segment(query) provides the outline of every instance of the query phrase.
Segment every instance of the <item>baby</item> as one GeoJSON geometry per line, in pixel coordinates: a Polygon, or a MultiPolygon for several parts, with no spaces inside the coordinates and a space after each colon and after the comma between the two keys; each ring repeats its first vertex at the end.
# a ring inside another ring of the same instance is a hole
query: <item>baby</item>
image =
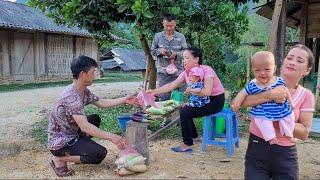
{"type": "MultiPolygon", "coordinates": [[[[283,103],[277,103],[272,101],[255,106],[251,109],[249,113],[255,122],[255,123],[261,132],[265,140],[272,144],[278,143],[277,142],[275,130],[273,126],[273,121],[279,121],[280,131],[281,134],[290,138],[291,141],[294,141],[293,135],[293,131],[295,123],[295,119],[290,102],[292,102],[290,94],[287,89],[287,100],[283,103]]],[[[280,77],[274,76],[275,68],[275,61],[274,57],[272,53],[267,51],[259,51],[254,54],[251,59],[252,67],[253,72],[255,79],[251,80],[242,91],[240,91],[234,99],[231,106],[233,111],[238,111],[242,103],[247,95],[257,94],[268,90],[273,89],[278,86],[285,86],[285,81],[280,77]]]]}
{"type": "Polygon", "coordinates": [[[191,83],[188,83],[189,85],[190,86],[186,89],[185,94],[189,94],[190,93],[189,101],[187,104],[188,106],[195,107],[202,107],[210,102],[210,98],[208,96],[204,96],[202,97],[195,94],[199,93],[204,87],[203,79],[204,77],[204,73],[202,69],[198,67],[194,67],[190,70],[189,74],[189,78],[191,83]]]}

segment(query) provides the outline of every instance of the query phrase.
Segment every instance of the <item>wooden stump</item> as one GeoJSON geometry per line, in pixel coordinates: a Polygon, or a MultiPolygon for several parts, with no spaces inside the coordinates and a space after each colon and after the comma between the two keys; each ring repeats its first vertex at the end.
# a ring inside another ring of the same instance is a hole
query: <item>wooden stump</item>
{"type": "Polygon", "coordinates": [[[131,121],[132,122],[127,123],[126,132],[126,137],[129,141],[135,148],[140,154],[146,158],[146,165],[149,165],[149,155],[148,140],[148,136],[147,129],[148,123],[143,123],[131,121]]]}

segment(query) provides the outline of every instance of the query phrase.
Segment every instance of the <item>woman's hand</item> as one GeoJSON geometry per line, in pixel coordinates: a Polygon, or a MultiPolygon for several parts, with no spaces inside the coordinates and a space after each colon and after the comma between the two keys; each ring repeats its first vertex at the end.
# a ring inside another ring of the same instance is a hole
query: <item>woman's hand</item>
{"type": "Polygon", "coordinates": [[[125,98],[125,103],[128,104],[135,105],[139,105],[138,101],[135,94],[130,94],[132,95],[127,95],[125,98]]]}
{"type": "Polygon", "coordinates": [[[286,87],[282,86],[278,86],[280,87],[277,87],[271,90],[267,91],[268,95],[270,99],[275,101],[277,103],[284,103],[287,97],[287,91],[286,87]]]}
{"type": "Polygon", "coordinates": [[[186,95],[190,94],[192,92],[192,88],[188,87],[187,87],[184,93],[186,95]]]}
{"type": "Polygon", "coordinates": [[[155,92],[154,91],[156,90],[152,89],[150,89],[146,90],[146,93],[154,96],[155,96],[155,92]]]}

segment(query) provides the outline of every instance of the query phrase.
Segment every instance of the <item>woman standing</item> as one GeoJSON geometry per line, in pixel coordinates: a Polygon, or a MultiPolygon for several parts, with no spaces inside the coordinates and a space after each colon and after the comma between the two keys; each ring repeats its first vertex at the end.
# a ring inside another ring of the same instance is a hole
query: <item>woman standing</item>
{"type": "MultiPolygon", "coordinates": [[[[171,148],[173,152],[192,152],[193,138],[197,138],[198,136],[193,120],[195,118],[204,116],[216,113],[222,110],[225,100],[224,89],[218,77],[215,72],[211,67],[206,65],[202,65],[202,50],[198,48],[194,47],[189,47],[183,52],[184,66],[185,70],[180,74],[176,80],[161,87],[153,90],[147,91],[156,95],[171,91],[179,87],[185,83],[190,84],[189,74],[190,70],[194,67],[198,67],[202,69],[204,73],[204,88],[200,91],[194,94],[201,97],[208,96],[210,97],[210,102],[204,106],[198,107],[185,106],[181,109],[180,114],[181,130],[183,139],[183,143],[178,146],[171,148]]],[[[188,91],[184,92],[188,94],[188,91]]]]}
{"type": "MultiPolygon", "coordinates": [[[[254,121],[251,121],[249,129],[250,133],[249,141],[245,158],[245,179],[251,180],[256,179],[298,179],[299,175],[298,170],[298,163],[296,144],[288,139],[290,138],[281,135],[278,122],[274,123],[276,133],[277,143],[272,145],[265,141],[260,131],[254,121]]],[[[284,60],[281,69],[281,76],[285,81],[290,93],[292,97],[293,112],[294,112],[296,122],[293,133],[295,138],[306,140],[308,137],[312,122],[314,107],[314,97],[311,91],[299,85],[299,81],[310,72],[313,62],[313,55],[309,48],[303,45],[297,45],[291,48],[284,60]]],[[[254,106],[265,102],[274,101],[282,103],[286,100],[286,92],[283,86],[257,95],[247,96],[242,106],[254,106]]]]}

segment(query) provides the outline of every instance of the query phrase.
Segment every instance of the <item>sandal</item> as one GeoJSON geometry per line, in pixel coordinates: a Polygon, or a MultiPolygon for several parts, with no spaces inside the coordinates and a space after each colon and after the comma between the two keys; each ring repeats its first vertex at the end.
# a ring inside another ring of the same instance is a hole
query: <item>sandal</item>
{"type": "Polygon", "coordinates": [[[67,166],[60,167],[56,167],[52,159],[50,163],[50,164],[54,171],[57,176],[60,177],[70,176],[74,175],[74,171],[72,169],[68,169],[67,166]]]}
{"type": "Polygon", "coordinates": [[[176,146],[178,147],[173,147],[170,149],[174,152],[178,152],[181,153],[179,152],[188,153],[192,153],[193,151],[193,149],[191,147],[187,148],[183,148],[180,146],[176,146]]]}

